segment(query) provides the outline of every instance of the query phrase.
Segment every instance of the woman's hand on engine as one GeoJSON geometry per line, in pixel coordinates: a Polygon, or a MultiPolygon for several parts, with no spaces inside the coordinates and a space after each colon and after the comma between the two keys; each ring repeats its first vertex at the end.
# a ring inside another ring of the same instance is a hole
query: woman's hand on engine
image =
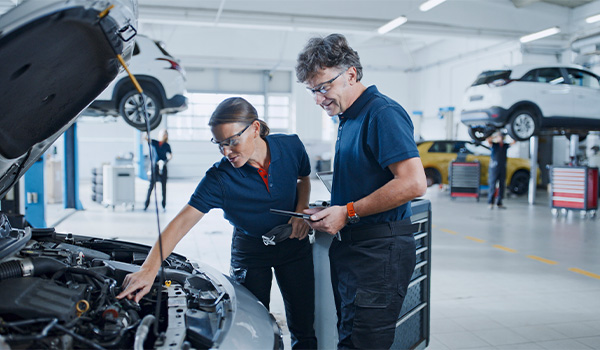
{"type": "Polygon", "coordinates": [[[139,271],[126,275],[123,282],[122,286],[123,290],[117,297],[119,299],[126,297],[130,300],[134,300],[137,304],[141,300],[143,296],[147,294],[150,290],[157,274],[157,272],[146,269],[143,266],[139,271]]]}

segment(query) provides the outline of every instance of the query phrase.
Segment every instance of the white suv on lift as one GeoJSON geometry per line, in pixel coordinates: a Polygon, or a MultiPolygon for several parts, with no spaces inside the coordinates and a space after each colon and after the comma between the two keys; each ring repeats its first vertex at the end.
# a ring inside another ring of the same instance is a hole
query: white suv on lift
{"type": "MultiPolygon", "coordinates": [[[[140,84],[144,92],[146,103],[146,109],[149,115],[151,129],[155,129],[161,123],[163,113],[174,113],[187,109],[187,103],[185,81],[185,71],[178,61],[169,54],[161,43],[142,35],[138,35],[134,37],[135,45],[129,68],[140,84]]],[[[146,126],[142,110],[142,99],[131,82],[126,72],[122,72],[96,99],[83,114],[88,115],[112,115],[116,117],[120,114],[128,124],[145,132],[146,126]]]]}
{"type": "Polygon", "coordinates": [[[482,72],[467,90],[464,97],[461,114],[461,122],[468,126],[470,136],[477,141],[482,141],[496,130],[504,128],[513,139],[523,141],[543,131],[567,134],[576,133],[584,135],[591,130],[600,130],[600,84],[598,76],[581,66],[550,64],[548,65],[519,65],[511,69],[487,71],[482,72]]]}

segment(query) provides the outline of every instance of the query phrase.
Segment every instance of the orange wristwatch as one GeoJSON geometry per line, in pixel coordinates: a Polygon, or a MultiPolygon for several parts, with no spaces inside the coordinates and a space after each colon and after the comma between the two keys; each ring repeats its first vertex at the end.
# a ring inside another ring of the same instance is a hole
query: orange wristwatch
{"type": "Polygon", "coordinates": [[[356,213],[354,209],[354,202],[348,202],[346,206],[348,214],[348,222],[351,223],[356,223],[360,221],[360,218],[356,213]]]}

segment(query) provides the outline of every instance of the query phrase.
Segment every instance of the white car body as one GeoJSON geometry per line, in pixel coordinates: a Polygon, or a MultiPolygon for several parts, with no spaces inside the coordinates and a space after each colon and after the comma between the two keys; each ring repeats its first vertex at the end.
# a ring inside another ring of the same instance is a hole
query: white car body
{"type": "MultiPolygon", "coordinates": [[[[185,83],[185,72],[179,61],[167,53],[161,43],[139,34],[134,38],[135,48],[128,67],[140,84],[146,96],[146,107],[150,116],[151,130],[158,126],[162,118],[162,114],[178,112],[187,109],[187,103],[185,83]]],[[[115,79],[96,99],[84,113],[90,115],[111,115],[116,116],[121,115],[127,123],[141,130],[146,130],[145,120],[138,112],[139,103],[134,99],[138,96],[128,96],[129,92],[133,94],[135,89],[126,72],[121,72],[115,79]]]]}
{"type": "Polygon", "coordinates": [[[511,137],[521,141],[543,131],[584,133],[590,130],[600,130],[600,84],[598,76],[585,68],[575,65],[533,65],[529,64],[516,66],[511,69],[483,72],[472,86],[468,88],[464,96],[460,120],[469,127],[471,136],[480,140],[488,136],[497,129],[506,128],[511,137]]]}

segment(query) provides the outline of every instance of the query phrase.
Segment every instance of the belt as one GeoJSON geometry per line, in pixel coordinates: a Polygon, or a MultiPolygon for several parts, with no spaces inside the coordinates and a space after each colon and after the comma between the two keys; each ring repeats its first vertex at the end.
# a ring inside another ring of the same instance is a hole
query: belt
{"type": "Polygon", "coordinates": [[[421,230],[421,223],[412,224],[409,218],[406,220],[370,225],[361,226],[354,228],[351,226],[347,226],[342,229],[337,236],[339,241],[350,241],[355,242],[377,238],[383,238],[406,235],[411,235],[421,230]]]}

